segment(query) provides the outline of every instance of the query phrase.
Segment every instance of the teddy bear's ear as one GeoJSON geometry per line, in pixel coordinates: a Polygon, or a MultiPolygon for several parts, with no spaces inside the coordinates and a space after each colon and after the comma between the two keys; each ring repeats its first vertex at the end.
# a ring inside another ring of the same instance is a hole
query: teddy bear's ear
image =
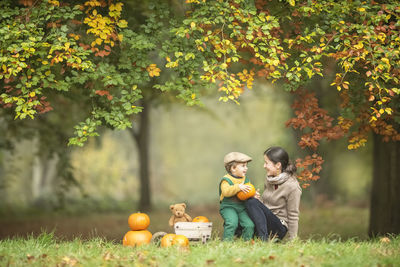
{"type": "Polygon", "coordinates": [[[173,210],[175,205],[170,205],[170,210],[173,210]]]}
{"type": "Polygon", "coordinates": [[[185,203],[181,203],[181,205],[185,208],[186,208],[186,204],[185,203]]]}

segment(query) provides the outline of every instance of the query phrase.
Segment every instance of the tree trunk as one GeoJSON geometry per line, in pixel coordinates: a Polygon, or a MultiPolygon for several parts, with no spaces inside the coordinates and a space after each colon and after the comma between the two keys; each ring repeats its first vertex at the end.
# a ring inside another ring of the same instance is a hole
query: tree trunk
{"type": "Polygon", "coordinates": [[[57,178],[57,164],[59,160],[57,154],[52,154],[51,156],[45,157],[41,157],[37,155],[34,158],[34,163],[32,167],[32,200],[38,204],[42,203],[43,199],[48,199],[52,196],[56,194],[56,187],[55,182],[57,178]]]}
{"type": "Polygon", "coordinates": [[[149,159],[150,119],[150,104],[143,98],[142,105],[143,109],[141,113],[139,113],[140,116],[136,133],[132,127],[131,132],[136,142],[138,151],[139,169],[140,188],[138,209],[141,211],[148,211],[152,208],[150,196],[150,178],[149,163],[149,159]]]}
{"type": "Polygon", "coordinates": [[[400,234],[400,149],[400,142],[383,142],[381,136],[374,134],[374,140],[373,160],[374,164],[373,171],[373,178],[371,194],[369,233],[371,237],[379,235],[392,234],[400,234]]]}

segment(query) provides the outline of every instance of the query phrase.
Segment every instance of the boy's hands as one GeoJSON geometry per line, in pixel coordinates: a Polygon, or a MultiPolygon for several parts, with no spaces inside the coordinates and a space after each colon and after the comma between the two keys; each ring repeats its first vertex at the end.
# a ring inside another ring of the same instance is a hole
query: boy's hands
{"type": "Polygon", "coordinates": [[[257,189],[255,194],[254,197],[255,198],[261,201],[261,197],[259,191],[259,189],[257,189]]]}
{"type": "Polygon", "coordinates": [[[249,185],[244,185],[246,184],[243,183],[239,184],[239,186],[240,190],[244,192],[245,193],[249,192],[251,188],[249,185]]]}

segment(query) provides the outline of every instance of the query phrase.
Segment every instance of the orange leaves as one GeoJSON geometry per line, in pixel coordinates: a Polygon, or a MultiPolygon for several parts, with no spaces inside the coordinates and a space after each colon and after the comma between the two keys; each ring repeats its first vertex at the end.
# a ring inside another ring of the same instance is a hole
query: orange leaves
{"type": "Polygon", "coordinates": [[[248,88],[252,88],[253,83],[254,79],[254,72],[252,69],[249,73],[246,68],[241,72],[240,72],[237,74],[241,81],[246,82],[248,88]]]}
{"type": "Polygon", "coordinates": [[[111,96],[109,92],[110,91],[104,90],[97,90],[96,89],[95,94],[102,96],[106,95],[104,96],[106,96],[108,100],[112,100],[113,98],[112,94],[111,96]]]}
{"type": "Polygon", "coordinates": [[[159,76],[160,76],[160,72],[162,71],[158,68],[156,64],[150,64],[146,69],[149,74],[150,77],[159,76]]]}
{"type": "Polygon", "coordinates": [[[322,169],[322,164],[324,161],[321,156],[316,155],[315,153],[311,156],[307,156],[303,159],[299,158],[300,159],[296,159],[296,166],[300,171],[298,178],[302,184],[302,188],[307,188],[310,184],[307,182],[317,180],[321,177],[315,174],[318,174],[322,169]]]}
{"type": "MultiPolygon", "coordinates": [[[[316,98],[314,93],[307,92],[303,90],[297,90],[295,93],[297,96],[296,100],[292,106],[295,112],[296,117],[287,121],[286,125],[303,131],[303,133],[298,144],[302,149],[309,148],[315,151],[318,147],[322,139],[332,140],[340,138],[348,131],[352,124],[350,120],[339,117],[338,125],[333,125],[333,118],[328,115],[327,111],[319,107],[317,98],[316,98]]],[[[320,178],[317,174],[321,171],[323,161],[321,157],[314,153],[312,156],[307,156],[303,159],[296,159],[296,166],[300,169],[299,180],[304,183],[301,185],[305,188],[309,186],[308,181],[318,180],[320,178]]]]}
{"type": "Polygon", "coordinates": [[[111,53],[104,50],[98,50],[100,51],[96,52],[95,56],[99,56],[102,57],[106,56],[110,54],[111,53]]]}
{"type": "Polygon", "coordinates": [[[298,143],[300,147],[305,148],[307,147],[316,150],[319,145],[319,142],[324,138],[329,140],[341,138],[346,130],[338,125],[333,126],[332,124],[333,118],[328,115],[327,111],[319,107],[315,94],[301,90],[297,90],[295,93],[297,98],[292,107],[294,109],[296,117],[291,119],[286,122],[286,125],[301,130],[306,129],[311,130],[311,132],[303,135],[299,143],[298,143]]]}
{"type": "Polygon", "coordinates": [[[33,5],[34,0],[18,0],[18,3],[24,6],[28,7],[33,5]]]}

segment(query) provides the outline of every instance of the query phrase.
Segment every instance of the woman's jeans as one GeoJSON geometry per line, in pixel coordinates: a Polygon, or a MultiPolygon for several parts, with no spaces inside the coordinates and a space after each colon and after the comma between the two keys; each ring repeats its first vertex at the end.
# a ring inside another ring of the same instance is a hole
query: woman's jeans
{"type": "Polygon", "coordinates": [[[262,202],[255,198],[250,198],[245,202],[246,209],[249,216],[255,224],[255,232],[258,237],[262,240],[267,241],[271,235],[271,238],[275,236],[282,240],[287,232],[287,228],[283,225],[278,217],[272,213],[272,211],[265,206],[262,202]]]}

